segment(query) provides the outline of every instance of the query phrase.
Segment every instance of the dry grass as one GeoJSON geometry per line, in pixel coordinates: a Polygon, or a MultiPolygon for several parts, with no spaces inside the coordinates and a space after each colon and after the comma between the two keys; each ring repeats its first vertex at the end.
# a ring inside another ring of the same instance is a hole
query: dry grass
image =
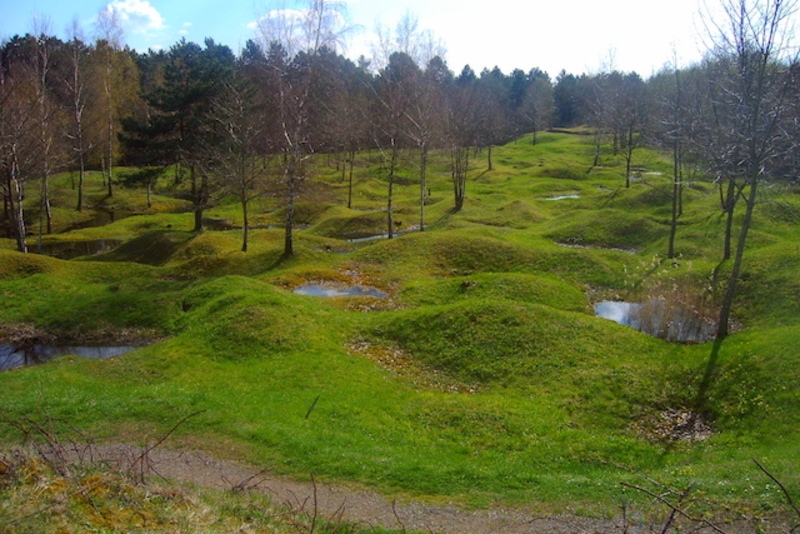
{"type": "Polygon", "coordinates": [[[689,281],[660,281],[652,285],[645,291],[638,304],[631,309],[630,323],[633,327],[652,336],[674,342],[692,343],[709,341],[714,338],[718,324],[719,310],[709,290],[689,281]]]}

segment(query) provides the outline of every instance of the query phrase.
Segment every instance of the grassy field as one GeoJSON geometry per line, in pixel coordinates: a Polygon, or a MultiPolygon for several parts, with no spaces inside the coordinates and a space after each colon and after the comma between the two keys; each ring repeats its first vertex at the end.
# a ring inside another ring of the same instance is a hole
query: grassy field
{"type": "MultiPolygon", "coordinates": [[[[357,482],[380,492],[480,507],[498,503],[530,505],[550,513],[616,514],[621,502],[646,503],[650,497],[620,485],[656,480],[679,489],[694,483],[694,495],[709,511],[728,507],[744,513],[771,514],[785,510],[783,493],[751,461],[756,458],[800,496],[800,356],[799,205],[796,190],[776,184],[761,196],[735,309],[737,332],[720,344],[672,344],[593,315],[593,302],[605,299],[638,300],[650,296],[700,295],[713,305],[724,223],[715,185],[701,181],[687,185],[677,241],[678,259],[665,260],[670,209],[669,161],[640,149],[636,179],[624,189],[624,162],[607,154],[593,170],[591,137],[546,133],[535,147],[526,140],[493,149],[493,170],[486,171],[485,153],[475,154],[464,209],[455,213],[445,154],[432,161],[425,232],[419,232],[418,188],[412,159],[407,160],[395,201],[400,238],[352,242],[341,239],[384,233],[386,181],[375,155],[363,154],[357,163],[353,210],[346,208],[347,185],[325,157],[314,163],[315,195],[301,205],[295,257],[283,258],[280,206],[266,198],[255,203],[256,223],[247,253],[240,252],[241,229],[191,233],[192,215],[164,181],[148,210],[141,191],[119,188],[113,199],[104,198],[98,175],[92,175],[87,211],[76,213],[69,175],[54,183],[56,235],[42,237],[42,242],[119,238],[124,244],[107,254],[67,261],[13,251],[13,241],[0,239],[0,324],[9,329],[27,327],[64,339],[102,341],[120,336],[155,342],[114,360],[94,360],[66,357],[42,365],[0,373],[0,409],[6,422],[30,417],[53,425],[53,432],[80,432],[101,441],[139,443],[163,434],[183,418],[196,412],[169,437],[172,447],[198,448],[262,465],[295,477],[357,482]],[[364,284],[390,293],[388,298],[324,299],[291,292],[305,282],[364,284]],[[81,228],[105,205],[135,214],[103,226],[81,228]],[[675,418],[696,415],[703,431],[681,437],[675,418]]],[[[232,199],[208,211],[207,216],[240,225],[239,207],[232,199]]],[[[10,447],[24,438],[13,425],[0,425],[0,439],[10,447]]]]}

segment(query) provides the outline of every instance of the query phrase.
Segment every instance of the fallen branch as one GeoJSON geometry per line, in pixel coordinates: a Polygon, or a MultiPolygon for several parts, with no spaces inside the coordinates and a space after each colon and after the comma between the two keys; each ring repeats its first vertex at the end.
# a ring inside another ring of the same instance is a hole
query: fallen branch
{"type": "Polygon", "coordinates": [[[231,486],[231,490],[237,492],[247,491],[258,488],[268,477],[269,470],[265,468],[235,484],[230,481],[226,476],[222,476],[222,480],[231,486]],[[257,479],[259,480],[253,484],[250,482],[257,479]]]}
{"type": "MultiPolygon", "coordinates": [[[[163,443],[179,427],[191,418],[205,412],[205,410],[200,410],[202,411],[195,412],[186,416],[176,423],[171,429],[152,445],[146,448],[138,457],[134,459],[128,471],[132,474],[138,463],[140,472],[140,482],[144,483],[145,470],[144,465],[146,460],[149,467],[150,464],[149,459],[149,455],[152,451],[163,443]]],[[[148,469],[152,469],[152,465],[148,469]]]]}
{"type": "MultiPolygon", "coordinates": [[[[754,463],[758,466],[759,469],[763,472],[772,480],[776,483],[783,493],[788,503],[800,518],[800,510],[792,498],[790,494],[787,489],[781,481],[768,470],[757,460],[753,458],[754,463]]],[[[798,528],[797,526],[791,530],[792,532],[798,528]]]]}
{"type": "Polygon", "coordinates": [[[400,526],[403,533],[404,534],[406,533],[406,529],[404,524],[400,518],[397,512],[396,505],[396,498],[392,500],[392,511],[394,516],[396,520],[400,526]]]}
{"type": "Polygon", "coordinates": [[[637,490],[646,494],[665,505],[681,516],[692,522],[702,524],[712,529],[720,534],[727,534],[727,532],[706,519],[693,517],[689,513],[675,505],[661,495],[659,495],[643,487],[621,481],[621,485],[637,490]]]}

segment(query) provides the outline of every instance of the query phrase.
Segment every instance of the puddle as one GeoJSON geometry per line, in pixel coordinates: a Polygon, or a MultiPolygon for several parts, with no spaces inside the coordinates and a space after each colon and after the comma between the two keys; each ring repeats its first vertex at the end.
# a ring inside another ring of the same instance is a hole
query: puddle
{"type": "Polygon", "coordinates": [[[54,257],[67,260],[85,256],[91,256],[107,252],[122,244],[122,240],[114,239],[99,239],[99,240],[65,241],[39,244],[35,243],[29,245],[29,251],[54,257]]]}
{"type": "Polygon", "coordinates": [[[363,297],[386,298],[388,294],[375,288],[360,286],[339,286],[315,284],[306,284],[294,289],[295,293],[303,295],[321,297],[363,297]]]}
{"type": "Polygon", "coordinates": [[[635,329],[654,337],[677,343],[701,343],[709,341],[715,337],[716,327],[713,321],[704,320],[694,312],[684,307],[677,305],[668,306],[664,299],[651,299],[640,303],[617,301],[604,301],[594,304],[595,315],[635,329]]]}
{"type": "Polygon", "coordinates": [[[126,209],[97,209],[92,217],[87,220],[83,221],[71,226],[68,230],[73,230],[104,226],[117,221],[136,215],[136,212],[126,209]]]}
{"type": "Polygon", "coordinates": [[[569,199],[576,199],[580,198],[580,196],[576,194],[569,194],[565,195],[562,195],[544,198],[541,200],[554,201],[569,199]]]}
{"type": "MultiPolygon", "coordinates": [[[[343,240],[352,243],[366,242],[375,240],[388,239],[389,235],[385,233],[383,234],[371,235],[363,237],[351,238],[346,238],[343,240]]],[[[394,234],[394,238],[400,235],[398,234],[394,234]]]]}
{"type": "Polygon", "coordinates": [[[0,344],[0,371],[5,371],[16,368],[44,363],[60,356],[73,355],[93,359],[103,359],[116,357],[141,347],[132,346],[112,346],[90,347],[83,346],[67,347],[48,345],[38,345],[22,349],[6,344],[0,344]]]}
{"type": "Polygon", "coordinates": [[[602,301],[594,305],[594,309],[596,316],[616,322],[623,325],[635,327],[631,322],[631,312],[640,305],[638,304],[629,302],[615,301],[602,301]]]}
{"type": "Polygon", "coordinates": [[[619,252],[634,255],[639,252],[635,249],[628,249],[617,247],[604,247],[585,245],[580,244],[576,243],[572,243],[556,242],[557,245],[568,248],[581,249],[604,250],[619,252]]]}
{"type": "MultiPolygon", "coordinates": [[[[220,231],[237,230],[242,229],[242,227],[234,224],[231,220],[227,219],[216,218],[208,217],[203,217],[202,222],[204,229],[214,231],[220,231]]],[[[250,226],[251,230],[254,226],[250,226]]]]}

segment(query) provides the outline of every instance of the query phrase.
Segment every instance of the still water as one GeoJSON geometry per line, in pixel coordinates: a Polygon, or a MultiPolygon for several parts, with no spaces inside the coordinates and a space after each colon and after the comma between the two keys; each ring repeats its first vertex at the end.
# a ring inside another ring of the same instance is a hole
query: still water
{"type": "Polygon", "coordinates": [[[97,359],[109,358],[121,355],[139,348],[134,346],[105,346],[97,347],[75,346],[71,347],[48,345],[37,345],[23,349],[5,344],[0,344],[0,371],[5,371],[15,368],[43,363],[58,357],[66,355],[75,355],[86,358],[97,359]]]}

